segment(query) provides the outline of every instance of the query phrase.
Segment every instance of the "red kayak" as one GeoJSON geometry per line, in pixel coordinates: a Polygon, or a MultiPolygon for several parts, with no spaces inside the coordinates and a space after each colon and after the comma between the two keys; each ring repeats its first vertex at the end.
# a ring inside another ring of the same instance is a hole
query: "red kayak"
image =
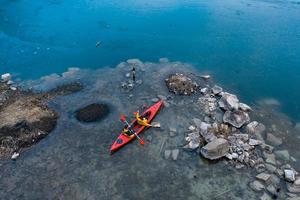
{"type": "MultiPolygon", "coordinates": [[[[163,105],[163,101],[161,99],[160,101],[156,103],[143,112],[141,115],[142,118],[146,118],[149,124],[152,121],[162,106],[163,105]]],[[[132,140],[135,139],[135,136],[131,138],[121,133],[115,141],[110,150],[113,152],[119,149],[128,143],[132,140]]],[[[138,136],[146,127],[138,124],[136,119],[134,119],[130,124],[133,129],[138,136]]]]}

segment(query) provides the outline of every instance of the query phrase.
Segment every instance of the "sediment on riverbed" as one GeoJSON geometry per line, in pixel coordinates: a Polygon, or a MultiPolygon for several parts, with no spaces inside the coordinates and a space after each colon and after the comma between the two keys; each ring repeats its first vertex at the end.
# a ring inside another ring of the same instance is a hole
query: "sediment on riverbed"
{"type": "Polygon", "coordinates": [[[22,150],[31,146],[46,136],[55,128],[59,114],[47,105],[48,101],[60,95],[67,95],[81,90],[83,87],[81,83],[75,82],[61,85],[47,92],[35,93],[29,90],[22,90],[22,88],[17,86],[13,86],[8,82],[11,80],[3,80],[0,84],[0,119],[1,117],[0,126],[0,158],[7,158],[11,157],[13,159],[17,158],[22,150]]]}

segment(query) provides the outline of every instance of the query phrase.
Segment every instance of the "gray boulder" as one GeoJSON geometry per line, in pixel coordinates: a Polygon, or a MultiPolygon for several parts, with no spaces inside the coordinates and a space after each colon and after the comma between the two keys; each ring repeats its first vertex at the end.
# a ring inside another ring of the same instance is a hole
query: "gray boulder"
{"type": "Polygon", "coordinates": [[[202,148],[201,149],[201,155],[208,159],[213,160],[218,159],[224,156],[228,153],[229,149],[229,142],[226,140],[222,138],[217,138],[207,144],[202,148]]]}
{"type": "Polygon", "coordinates": [[[223,93],[223,88],[220,87],[216,85],[212,88],[212,93],[216,95],[221,93],[222,91],[223,93]]]}
{"type": "Polygon", "coordinates": [[[239,108],[239,101],[236,95],[235,95],[228,93],[224,92],[219,102],[219,107],[227,111],[236,110],[240,109],[239,108]]]}
{"type": "Polygon", "coordinates": [[[228,123],[233,126],[237,128],[241,128],[244,124],[249,122],[250,120],[250,119],[249,115],[245,112],[235,110],[237,111],[226,111],[223,117],[223,121],[226,123],[228,123]]]}

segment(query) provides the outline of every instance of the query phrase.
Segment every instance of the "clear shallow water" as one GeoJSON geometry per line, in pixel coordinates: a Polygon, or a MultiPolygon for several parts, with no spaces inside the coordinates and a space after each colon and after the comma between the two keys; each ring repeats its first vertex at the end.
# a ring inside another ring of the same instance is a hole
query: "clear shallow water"
{"type": "Polygon", "coordinates": [[[75,1],[46,0],[42,1],[17,1],[1,0],[0,15],[0,72],[10,72],[23,79],[36,78],[46,74],[63,72],[69,67],[74,66],[85,68],[99,68],[105,66],[114,66],[121,61],[134,57],[147,61],[156,61],[160,56],[191,63],[197,66],[200,71],[210,71],[221,84],[240,94],[241,98],[249,103],[257,101],[263,98],[276,98],[282,105],[282,109],[296,121],[300,121],[300,93],[298,92],[300,83],[300,4],[298,0],[286,1],[243,1],[233,0],[225,1],[217,0],[211,1],[179,0],[171,1],[167,0],[143,1],[130,0],[122,1],[95,0],[75,1]],[[95,47],[96,41],[101,41],[100,48],[95,47]]]}
{"type": "MultiPolygon", "coordinates": [[[[181,147],[185,144],[184,139],[194,117],[200,118],[204,117],[203,110],[197,103],[200,94],[189,96],[175,96],[170,103],[170,106],[162,109],[154,120],[162,123],[161,129],[150,129],[141,135],[146,142],[145,146],[140,146],[138,142],[134,141],[112,155],[108,154],[110,147],[123,125],[117,121],[121,112],[129,116],[144,104],[151,105],[153,98],[160,94],[165,96],[170,94],[164,84],[165,77],[171,73],[184,71],[189,74],[200,83],[204,82],[191,66],[179,62],[175,63],[145,63],[143,73],[139,67],[136,74],[144,81],[141,85],[137,85],[132,92],[125,92],[120,86],[121,82],[126,81],[125,74],[131,69],[130,65],[122,63],[115,68],[106,68],[95,70],[88,70],[70,71],[60,76],[48,76],[40,79],[22,82],[24,87],[31,87],[35,90],[46,90],[66,82],[69,82],[80,79],[86,87],[81,92],[59,97],[50,102],[50,106],[59,112],[60,116],[56,129],[44,139],[30,149],[22,153],[17,161],[5,160],[0,161],[1,176],[0,181],[0,196],[4,199],[124,199],[208,199],[259,199],[260,193],[253,192],[247,184],[254,179],[255,170],[247,169],[237,170],[223,161],[214,164],[210,164],[200,158],[196,152],[184,151],[181,147]],[[112,109],[108,117],[98,123],[80,123],[74,118],[73,114],[76,109],[92,102],[106,102],[110,104],[112,109]],[[164,150],[180,149],[178,161],[164,159],[164,150]],[[175,127],[177,131],[175,138],[169,135],[169,127],[175,127]]],[[[263,121],[269,131],[272,124],[276,124],[284,143],[280,148],[286,149],[299,161],[300,155],[296,148],[299,144],[300,138],[295,137],[295,133],[289,125],[289,121],[282,117],[276,120],[275,113],[263,110],[256,111],[251,114],[252,120],[263,121]]],[[[293,166],[297,167],[297,162],[291,162],[293,166]]]]}

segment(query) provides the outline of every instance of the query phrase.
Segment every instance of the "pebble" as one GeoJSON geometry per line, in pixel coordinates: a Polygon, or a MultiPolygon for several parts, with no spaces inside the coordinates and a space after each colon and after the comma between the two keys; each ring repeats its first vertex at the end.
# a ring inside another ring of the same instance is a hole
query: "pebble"
{"type": "Polygon", "coordinates": [[[130,77],[130,73],[126,73],[125,76],[125,77],[129,78],[130,77]]]}
{"type": "Polygon", "coordinates": [[[204,78],[202,79],[207,80],[211,78],[211,76],[209,75],[202,75],[201,78],[204,78]]]}
{"type": "Polygon", "coordinates": [[[187,128],[191,131],[193,131],[197,128],[196,127],[191,125],[192,126],[190,126],[187,128]]]}
{"type": "Polygon", "coordinates": [[[275,156],[274,154],[265,153],[264,151],[264,155],[266,160],[265,159],[266,162],[271,164],[276,165],[276,161],[275,156]]]}
{"type": "Polygon", "coordinates": [[[10,73],[6,73],[1,75],[1,79],[6,82],[10,80],[11,78],[11,74],[10,73]]]}
{"type": "Polygon", "coordinates": [[[18,89],[17,88],[12,86],[9,88],[14,91],[18,89]]]}
{"type": "Polygon", "coordinates": [[[270,133],[268,133],[267,136],[266,140],[270,145],[274,146],[278,146],[282,144],[282,139],[277,137],[270,133]]]}
{"type": "Polygon", "coordinates": [[[274,151],[274,153],[278,159],[285,161],[289,161],[290,160],[290,156],[288,151],[286,150],[277,150],[279,151],[274,151]]]}
{"type": "Polygon", "coordinates": [[[249,145],[252,146],[254,146],[262,144],[263,143],[259,140],[251,139],[249,141],[249,145]]]}
{"type": "Polygon", "coordinates": [[[171,152],[172,156],[172,158],[175,162],[177,160],[179,153],[179,149],[176,149],[172,150],[172,154],[171,152]]]}
{"type": "Polygon", "coordinates": [[[295,177],[295,172],[293,170],[289,169],[284,169],[284,176],[286,181],[293,182],[296,180],[295,177]]]}
{"type": "Polygon", "coordinates": [[[18,158],[20,154],[16,152],[15,151],[11,157],[12,160],[16,160],[18,158]]]}
{"type": "Polygon", "coordinates": [[[276,171],[276,167],[274,165],[266,163],[265,166],[267,170],[271,173],[274,173],[276,171]]]}
{"type": "Polygon", "coordinates": [[[168,159],[170,156],[172,152],[171,150],[165,150],[164,155],[165,159],[168,159]]]}
{"type": "Polygon", "coordinates": [[[261,173],[257,175],[256,178],[261,181],[262,181],[266,184],[269,185],[271,182],[271,175],[266,173],[261,173]]]}
{"type": "Polygon", "coordinates": [[[261,195],[260,200],[271,200],[273,199],[269,196],[271,195],[268,195],[265,191],[262,196],[261,195]]]}
{"type": "Polygon", "coordinates": [[[158,102],[160,100],[157,98],[153,98],[150,100],[154,103],[158,102]]]}
{"type": "Polygon", "coordinates": [[[152,137],[153,136],[149,135],[146,137],[147,141],[151,142],[152,141],[152,137]]]}

